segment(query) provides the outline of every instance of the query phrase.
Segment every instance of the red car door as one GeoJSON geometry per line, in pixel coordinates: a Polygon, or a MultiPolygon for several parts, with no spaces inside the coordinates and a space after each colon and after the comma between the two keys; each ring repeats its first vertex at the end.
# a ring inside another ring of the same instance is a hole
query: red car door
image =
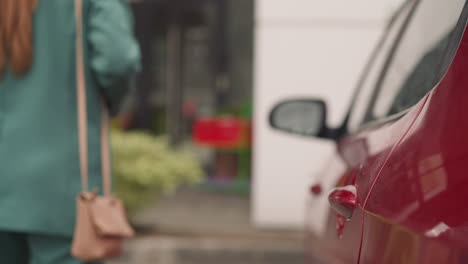
{"type": "MultiPolygon", "coordinates": [[[[354,186],[357,190],[357,204],[351,218],[347,219],[334,211],[330,211],[327,225],[323,236],[318,238],[313,234],[307,240],[307,248],[313,259],[318,256],[326,263],[357,263],[359,257],[359,253],[361,242],[364,214],[368,214],[364,210],[367,197],[372,187],[374,181],[381,171],[385,164],[409,129],[411,128],[424,105],[425,101],[422,101],[401,119],[392,124],[386,124],[374,130],[364,131],[357,135],[348,137],[339,144],[339,152],[345,163],[344,169],[336,185],[337,187],[354,186]]],[[[331,177],[336,179],[336,175],[325,175],[325,177],[331,177]]],[[[315,212],[311,212],[307,215],[313,215],[315,212]]]]}
{"type": "Polygon", "coordinates": [[[336,140],[336,154],[320,175],[321,179],[311,191],[306,222],[306,227],[310,227],[306,240],[306,251],[311,263],[318,261],[329,263],[468,263],[468,213],[466,202],[468,198],[468,180],[466,169],[468,164],[468,35],[466,31],[468,12],[467,0],[408,0],[392,22],[366,70],[348,114],[340,128],[327,127],[325,102],[317,99],[286,100],[278,104],[271,112],[269,122],[275,128],[290,133],[336,140]],[[322,224],[320,220],[321,209],[320,205],[327,196],[332,210],[325,209],[328,216],[322,224]]]}
{"type": "Polygon", "coordinates": [[[465,170],[468,163],[468,120],[465,116],[468,109],[468,45],[468,36],[465,32],[468,14],[465,0],[440,1],[436,0],[420,0],[415,11],[390,60],[375,97],[367,112],[367,120],[376,120],[378,126],[363,135],[370,149],[380,149],[385,138],[394,138],[394,143],[387,155],[369,155],[366,164],[372,164],[373,159],[382,159],[383,163],[377,171],[368,165],[361,171],[356,183],[367,195],[359,197],[360,205],[364,213],[361,245],[358,260],[362,263],[468,263],[468,212],[466,208],[468,181],[465,170]],[[378,121],[385,117],[388,121],[378,121]]]}
{"type": "Polygon", "coordinates": [[[460,179],[460,161],[454,157],[463,157],[468,141],[460,135],[468,133],[468,122],[461,118],[468,95],[466,88],[468,84],[466,65],[468,49],[463,44],[458,48],[466,26],[465,0],[440,1],[436,0],[420,0],[407,3],[394,26],[396,34],[392,39],[392,26],[384,43],[381,51],[375,58],[363,83],[346,123],[349,134],[338,142],[334,168],[324,171],[322,185],[326,190],[330,182],[334,182],[336,186],[330,197],[332,206],[346,209],[339,212],[330,211],[325,231],[322,235],[312,234],[307,239],[307,249],[310,255],[332,263],[462,263],[467,260],[462,246],[456,243],[468,241],[463,235],[463,223],[468,223],[468,212],[464,213],[464,202],[460,200],[464,179],[460,179]],[[339,199],[333,199],[333,194],[342,195],[350,187],[355,188],[355,204],[353,208],[339,199]],[[458,233],[450,229],[455,222],[458,226],[458,233]],[[402,31],[398,30],[398,19],[402,21],[402,31]],[[441,243],[443,239],[450,240],[449,244],[441,243]],[[352,216],[346,210],[353,210],[352,216]],[[369,98],[369,104],[363,104],[369,98]],[[454,234],[449,236],[451,230],[454,234]]]}

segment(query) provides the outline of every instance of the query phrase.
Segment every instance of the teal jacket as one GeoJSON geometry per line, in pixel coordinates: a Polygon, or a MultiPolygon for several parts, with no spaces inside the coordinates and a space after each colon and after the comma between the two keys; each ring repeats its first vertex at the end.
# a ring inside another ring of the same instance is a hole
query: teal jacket
{"type": "MultiPolygon", "coordinates": [[[[0,230],[67,236],[73,233],[75,218],[75,197],[81,188],[78,155],[76,96],[75,41],[74,0],[40,0],[33,17],[34,57],[32,68],[27,75],[17,78],[7,71],[0,81],[0,230]]],[[[100,99],[102,96],[114,112],[128,89],[130,80],[140,66],[140,51],[133,34],[132,17],[128,6],[124,0],[83,0],[86,75],[87,81],[89,168],[90,186],[101,188],[100,135],[100,99]]]]}

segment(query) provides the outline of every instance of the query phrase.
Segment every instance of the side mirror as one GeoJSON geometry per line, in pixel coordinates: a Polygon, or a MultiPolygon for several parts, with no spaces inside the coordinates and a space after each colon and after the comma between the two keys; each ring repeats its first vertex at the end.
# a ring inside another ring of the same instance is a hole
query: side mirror
{"type": "Polygon", "coordinates": [[[326,124],[326,105],[322,100],[310,99],[295,99],[284,101],[275,106],[272,110],[269,118],[271,126],[276,129],[285,132],[298,135],[313,137],[319,137],[331,139],[335,139],[334,133],[331,133],[326,124]]]}

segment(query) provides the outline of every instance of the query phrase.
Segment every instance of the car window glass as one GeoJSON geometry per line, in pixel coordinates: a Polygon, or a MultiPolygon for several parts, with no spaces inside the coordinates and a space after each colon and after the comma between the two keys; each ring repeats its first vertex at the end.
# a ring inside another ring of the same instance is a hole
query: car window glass
{"type": "Polygon", "coordinates": [[[410,107],[415,104],[425,96],[440,80],[441,76],[440,71],[441,65],[452,37],[455,28],[465,4],[465,0],[452,0],[448,1],[432,0],[421,0],[411,20],[395,53],[391,59],[389,67],[384,78],[377,97],[372,108],[371,114],[368,118],[369,120],[388,116],[402,111],[410,107]]]}
{"type": "Polygon", "coordinates": [[[353,131],[358,129],[363,122],[370,98],[380,75],[385,62],[403,25],[413,5],[411,4],[406,4],[392,23],[390,27],[385,33],[377,54],[372,60],[371,65],[360,88],[360,90],[351,113],[348,125],[349,130],[353,131]]]}

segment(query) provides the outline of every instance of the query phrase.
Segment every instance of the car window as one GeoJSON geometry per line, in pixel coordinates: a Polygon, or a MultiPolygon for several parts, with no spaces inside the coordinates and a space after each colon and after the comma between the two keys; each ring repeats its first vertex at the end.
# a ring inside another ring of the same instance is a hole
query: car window
{"type": "Polygon", "coordinates": [[[395,52],[389,59],[389,66],[376,93],[376,99],[370,107],[366,120],[371,120],[392,115],[407,109],[415,104],[425,96],[440,80],[444,73],[440,71],[451,41],[459,41],[453,39],[456,26],[464,6],[466,0],[452,0],[448,1],[432,0],[421,0],[418,4],[417,8],[401,39],[395,52]]]}
{"type": "Polygon", "coordinates": [[[348,130],[353,131],[357,130],[364,120],[365,115],[369,102],[385,63],[405,22],[411,9],[414,7],[414,1],[412,2],[408,2],[402,6],[402,7],[396,14],[392,20],[377,48],[377,53],[371,57],[369,67],[365,69],[364,78],[359,88],[358,94],[355,100],[353,108],[351,112],[348,124],[348,130]]]}

